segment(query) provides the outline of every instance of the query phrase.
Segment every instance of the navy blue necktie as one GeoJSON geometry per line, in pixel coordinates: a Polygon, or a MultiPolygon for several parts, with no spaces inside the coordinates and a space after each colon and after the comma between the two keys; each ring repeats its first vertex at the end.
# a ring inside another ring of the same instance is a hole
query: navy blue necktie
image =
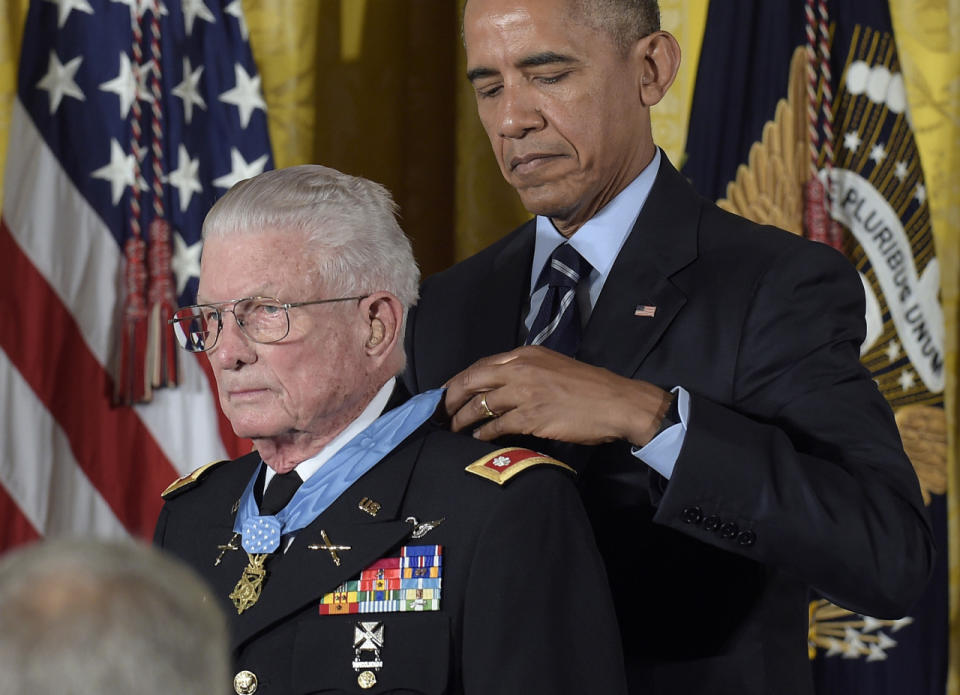
{"type": "Polygon", "coordinates": [[[567,242],[554,249],[537,282],[534,291],[545,286],[549,287],[528,335],[526,344],[543,346],[570,356],[575,354],[580,342],[581,328],[576,296],[576,285],[591,272],[592,266],[567,242]]]}

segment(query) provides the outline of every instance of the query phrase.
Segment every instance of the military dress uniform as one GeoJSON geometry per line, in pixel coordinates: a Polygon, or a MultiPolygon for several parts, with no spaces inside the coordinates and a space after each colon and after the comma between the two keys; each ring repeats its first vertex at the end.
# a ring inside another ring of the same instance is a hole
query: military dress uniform
{"type": "Polygon", "coordinates": [[[182,558],[205,577],[231,618],[236,693],[589,693],[625,693],[620,639],[603,566],[569,468],[529,450],[504,449],[445,431],[427,422],[354,483],[311,523],[295,533],[285,552],[275,552],[264,564],[267,573],[259,600],[240,614],[229,598],[249,559],[232,532],[240,496],[262,463],[257,453],[210,466],[170,487],[155,531],[155,543],[182,558]]]}

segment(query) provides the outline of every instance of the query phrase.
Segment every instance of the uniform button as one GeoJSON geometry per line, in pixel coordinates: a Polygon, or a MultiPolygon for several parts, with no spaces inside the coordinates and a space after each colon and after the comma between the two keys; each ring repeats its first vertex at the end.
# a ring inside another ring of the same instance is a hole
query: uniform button
{"type": "Polygon", "coordinates": [[[238,695],[253,695],[256,691],[258,687],[258,680],[256,675],[252,671],[244,670],[239,672],[235,675],[233,683],[235,691],[238,695]]]}
{"type": "Polygon", "coordinates": [[[367,670],[360,673],[357,680],[360,687],[364,689],[368,689],[372,687],[376,684],[377,680],[375,674],[371,671],[367,670]]]}
{"type": "Polygon", "coordinates": [[[722,524],[722,520],[717,516],[708,516],[704,522],[704,529],[708,531],[716,531],[720,528],[722,524]]]}
{"type": "Polygon", "coordinates": [[[702,509],[697,506],[692,506],[684,509],[682,513],[682,518],[685,523],[690,524],[699,524],[703,519],[702,509]]]}
{"type": "Polygon", "coordinates": [[[752,546],[756,541],[756,534],[751,531],[742,531],[737,537],[737,543],[742,546],[747,547],[752,546]]]}
{"type": "Polygon", "coordinates": [[[726,539],[731,539],[736,538],[739,532],[739,528],[736,524],[732,522],[728,522],[723,525],[720,530],[720,536],[726,539]]]}

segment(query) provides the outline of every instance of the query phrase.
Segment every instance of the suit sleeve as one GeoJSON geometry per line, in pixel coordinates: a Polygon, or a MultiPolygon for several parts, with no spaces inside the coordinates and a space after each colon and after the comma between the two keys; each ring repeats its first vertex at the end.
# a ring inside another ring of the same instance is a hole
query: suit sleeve
{"type": "Polygon", "coordinates": [[[771,266],[758,283],[743,326],[730,408],[692,395],[689,430],[654,520],[716,546],[787,571],[845,608],[877,617],[900,618],[920,596],[933,565],[934,545],[915,474],[903,451],[891,410],[858,358],[864,331],[864,300],[860,279],[843,257],[821,245],[804,245],[800,252],[794,245],[771,266]]]}
{"type": "Polygon", "coordinates": [[[605,572],[575,485],[556,470],[529,471],[509,483],[482,533],[471,568],[463,630],[463,677],[466,695],[493,693],[509,695],[605,693],[613,695],[626,692],[621,642],[605,572]]]}

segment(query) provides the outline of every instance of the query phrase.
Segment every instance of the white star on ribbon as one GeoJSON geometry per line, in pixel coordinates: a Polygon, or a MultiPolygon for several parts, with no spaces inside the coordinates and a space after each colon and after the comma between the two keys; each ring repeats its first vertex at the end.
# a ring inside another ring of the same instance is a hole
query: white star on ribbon
{"type": "Polygon", "coordinates": [[[887,347],[886,354],[888,359],[891,363],[895,361],[897,357],[899,357],[901,350],[901,346],[897,340],[891,340],[887,347]]]}
{"type": "Polygon", "coordinates": [[[916,380],[916,376],[910,369],[904,369],[901,373],[899,384],[903,391],[907,391],[915,385],[916,380]]]}
{"type": "Polygon", "coordinates": [[[166,181],[177,189],[181,212],[186,211],[194,192],[198,193],[203,191],[198,174],[200,159],[191,159],[185,146],[181,143],[178,149],[178,167],[167,175],[166,181]]]}
{"type": "Polygon", "coordinates": [[[857,151],[862,141],[859,135],[856,131],[850,131],[844,134],[844,147],[853,152],[857,151]]]}
{"type": "Polygon", "coordinates": [[[62,28],[66,22],[71,12],[75,9],[91,15],[94,14],[94,10],[86,0],[47,0],[47,1],[58,5],[58,28],[62,28]]]}
{"type": "Polygon", "coordinates": [[[185,113],[185,123],[190,124],[192,117],[192,109],[195,104],[205,110],[206,106],[205,102],[198,90],[199,82],[205,66],[201,65],[194,71],[192,70],[189,58],[183,57],[183,81],[171,89],[171,93],[182,100],[185,113]]]}
{"type": "Polygon", "coordinates": [[[896,164],[894,173],[895,177],[902,182],[906,178],[908,174],[908,165],[906,161],[900,161],[896,164]]]}
{"type": "Polygon", "coordinates": [[[262,173],[268,160],[268,155],[264,154],[252,162],[247,163],[240,152],[235,148],[231,147],[231,164],[232,170],[228,173],[219,177],[213,181],[214,186],[219,188],[228,189],[238,182],[262,173]]]}
{"type": "Polygon", "coordinates": [[[917,185],[914,196],[918,202],[921,205],[925,202],[926,198],[926,191],[925,187],[922,183],[917,185]]]}
{"type": "Polygon", "coordinates": [[[48,91],[50,100],[50,114],[55,113],[59,106],[64,96],[69,96],[85,102],[85,96],[73,79],[83,60],[83,56],[77,56],[64,65],[60,61],[55,51],[51,51],[48,66],[48,71],[37,84],[37,88],[48,91]]]}
{"type": "Polygon", "coordinates": [[[873,160],[879,165],[885,158],[887,154],[885,149],[882,143],[877,143],[872,149],[869,157],[873,160]]]}
{"type": "Polygon", "coordinates": [[[248,126],[253,110],[258,107],[266,112],[266,104],[261,93],[261,76],[251,77],[238,62],[235,66],[236,85],[231,89],[219,95],[219,101],[238,106],[241,124],[244,129],[248,126]]]}
{"type": "Polygon", "coordinates": [[[118,203],[126,186],[133,186],[135,182],[134,166],[135,162],[133,154],[127,155],[116,139],[111,139],[111,145],[110,163],[91,173],[92,177],[106,180],[111,183],[112,201],[114,205],[118,203]]]}
{"type": "Polygon", "coordinates": [[[247,41],[249,37],[249,30],[242,7],[242,0],[234,0],[229,5],[224,8],[224,13],[235,17],[238,22],[242,38],[247,41]]]}
{"type": "Polygon", "coordinates": [[[187,36],[191,35],[195,19],[199,18],[209,23],[215,23],[215,18],[203,0],[182,0],[182,8],[187,36]]]}

